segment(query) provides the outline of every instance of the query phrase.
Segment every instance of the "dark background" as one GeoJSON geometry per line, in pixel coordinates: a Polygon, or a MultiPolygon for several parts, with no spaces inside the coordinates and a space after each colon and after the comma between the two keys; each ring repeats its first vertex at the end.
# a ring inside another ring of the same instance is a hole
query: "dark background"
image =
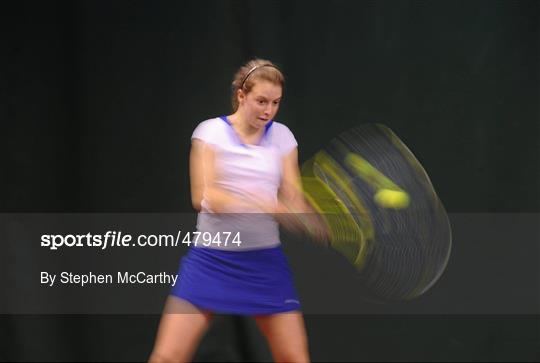
{"type": "MultiPolygon", "coordinates": [[[[255,56],[270,59],[282,68],[288,80],[278,120],[289,126],[299,141],[301,161],[305,160],[333,137],[358,123],[384,122],[406,143],[423,164],[449,213],[539,213],[539,1],[339,1],[335,2],[211,1],[134,1],[24,2],[1,6],[2,48],[0,83],[3,158],[0,189],[0,212],[191,212],[188,176],[189,136],[199,121],[230,112],[229,95],[231,76],[242,63],[255,56]]],[[[539,315],[427,316],[309,315],[306,319],[313,360],[539,360],[539,315]]],[[[18,316],[2,316],[0,360],[74,360],[78,361],[147,360],[160,316],[18,316]]],[[[221,316],[200,346],[197,360],[269,360],[268,351],[250,320],[221,316]]],[[[531,251],[538,262],[537,239],[531,251]]]]}

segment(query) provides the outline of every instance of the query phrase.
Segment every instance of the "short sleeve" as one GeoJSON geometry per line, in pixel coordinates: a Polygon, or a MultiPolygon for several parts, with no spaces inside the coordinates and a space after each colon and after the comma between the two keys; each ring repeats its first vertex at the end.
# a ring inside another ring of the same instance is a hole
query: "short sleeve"
{"type": "Polygon", "coordinates": [[[293,134],[288,127],[280,123],[276,123],[275,135],[275,139],[274,141],[280,150],[281,155],[286,155],[292,151],[292,150],[298,146],[298,144],[293,134]]]}
{"type": "Polygon", "coordinates": [[[219,145],[219,133],[220,135],[219,125],[216,121],[216,119],[211,119],[202,122],[197,126],[192,135],[190,139],[198,139],[203,141],[208,144],[219,145]]]}

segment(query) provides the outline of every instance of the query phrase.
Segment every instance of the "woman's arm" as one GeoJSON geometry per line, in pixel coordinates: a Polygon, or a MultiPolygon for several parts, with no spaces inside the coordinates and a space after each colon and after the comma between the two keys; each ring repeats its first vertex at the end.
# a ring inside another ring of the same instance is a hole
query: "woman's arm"
{"type": "Polygon", "coordinates": [[[295,147],[291,152],[283,157],[282,162],[282,181],[279,190],[278,200],[280,204],[280,208],[291,209],[300,212],[309,212],[310,209],[303,196],[299,167],[298,166],[298,151],[295,147]]]}
{"type": "Polygon", "coordinates": [[[190,183],[192,204],[195,210],[200,211],[204,192],[204,170],[203,165],[205,164],[204,157],[204,153],[205,143],[197,139],[193,139],[190,154],[189,165],[190,163],[190,183]]]}
{"type": "Polygon", "coordinates": [[[190,177],[192,205],[197,211],[201,211],[201,203],[203,199],[207,202],[211,210],[216,213],[226,213],[231,211],[248,210],[253,207],[253,203],[239,198],[232,195],[221,188],[217,187],[214,182],[215,178],[215,153],[210,145],[198,139],[193,139],[190,155],[190,177]]]}
{"type": "Polygon", "coordinates": [[[327,238],[327,233],[325,224],[319,215],[313,209],[305,199],[303,193],[300,172],[298,164],[298,151],[296,147],[290,153],[283,157],[282,165],[283,165],[282,176],[283,175],[278,197],[278,221],[284,226],[295,231],[302,231],[307,233],[318,240],[323,240],[327,238]],[[282,214],[281,218],[279,214],[282,214]]]}

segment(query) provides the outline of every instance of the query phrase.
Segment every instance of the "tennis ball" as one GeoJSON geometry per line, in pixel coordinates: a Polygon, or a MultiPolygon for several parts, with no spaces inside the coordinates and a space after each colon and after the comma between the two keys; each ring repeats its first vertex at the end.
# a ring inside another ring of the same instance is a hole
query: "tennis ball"
{"type": "Polygon", "coordinates": [[[375,194],[374,198],[375,202],[384,208],[401,209],[408,207],[410,199],[407,193],[403,191],[387,189],[381,189],[375,194]]]}

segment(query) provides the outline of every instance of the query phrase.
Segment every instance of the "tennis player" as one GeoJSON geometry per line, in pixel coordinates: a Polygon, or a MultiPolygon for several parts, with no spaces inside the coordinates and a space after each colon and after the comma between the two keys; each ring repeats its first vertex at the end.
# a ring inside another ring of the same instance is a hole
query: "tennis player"
{"type": "Polygon", "coordinates": [[[280,244],[278,216],[284,212],[309,210],[301,192],[297,145],[294,135],[286,126],[273,120],[279,108],[284,84],[284,75],[274,64],[267,60],[255,59],[248,62],[237,71],[232,84],[232,98],[233,114],[206,120],[199,124],[192,135],[192,147],[190,157],[190,174],[192,201],[195,208],[199,211],[197,229],[201,232],[208,232],[216,242],[205,246],[192,246],[181,262],[179,280],[168,299],[160,324],[153,352],[150,358],[151,362],[183,362],[191,360],[199,341],[211,322],[213,313],[252,316],[268,342],[275,362],[308,362],[309,358],[307,339],[303,317],[288,264],[280,244]],[[230,240],[225,244],[225,232],[231,232],[230,240]],[[235,244],[231,241],[238,234],[235,244]]]}

